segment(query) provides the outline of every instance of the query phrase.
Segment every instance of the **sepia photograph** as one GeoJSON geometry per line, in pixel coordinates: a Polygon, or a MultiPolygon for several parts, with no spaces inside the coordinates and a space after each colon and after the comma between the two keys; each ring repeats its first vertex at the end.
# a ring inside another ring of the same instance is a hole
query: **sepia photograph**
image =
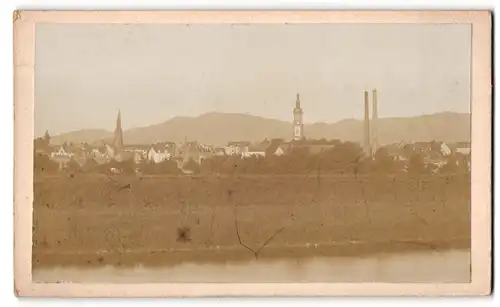
{"type": "MultiPolygon", "coordinates": [[[[473,88],[480,80],[474,76],[474,22],[464,21],[438,22],[435,18],[428,22],[364,22],[361,16],[357,22],[312,22],[288,15],[270,14],[260,22],[236,17],[207,22],[208,15],[195,22],[182,14],[171,22],[126,22],[124,15],[112,22],[64,19],[53,23],[40,12],[41,22],[32,22],[31,96],[31,118],[22,138],[31,154],[32,180],[29,228],[29,275],[33,284],[72,284],[233,283],[464,284],[472,284],[474,247],[480,251],[475,260],[488,267],[490,242],[487,236],[489,176],[474,188],[473,172],[489,173],[488,148],[490,91],[473,105],[473,88]],[[482,245],[473,245],[473,207],[477,206],[476,224],[482,245]]],[[[478,13],[489,32],[489,13],[478,13]]],[[[478,280],[489,284],[484,267],[478,280]]],[[[489,70],[481,74],[482,82],[489,82],[489,70]]],[[[479,84],[476,88],[489,90],[489,84],[479,84]]],[[[97,13],[81,13],[84,19],[97,13]]]]}

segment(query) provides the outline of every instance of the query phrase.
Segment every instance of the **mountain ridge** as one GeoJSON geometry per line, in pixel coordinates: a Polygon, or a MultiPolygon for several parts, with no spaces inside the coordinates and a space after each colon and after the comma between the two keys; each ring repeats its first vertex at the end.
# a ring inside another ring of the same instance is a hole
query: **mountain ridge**
{"type": "MultiPolygon", "coordinates": [[[[124,131],[124,138],[125,144],[149,144],[166,141],[182,142],[186,140],[196,140],[202,143],[218,145],[223,145],[230,141],[238,140],[255,141],[276,138],[290,139],[292,132],[292,123],[277,119],[268,118],[240,113],[209,112],[193,117],[179,116],[153,125],[131,128],[124,131]]],[[[390,117],[378,119],[378,137],[380,145],[404,141],[438,141],[451,142],[466,141],[470,140],[470,113],[441,112],[410,117],[390,117]]],[[[362,142],[363,136],[363,121],[355,118],[348,118],[333,123],[317,122],[304,124],[304,133],[307,138],[313,138],[340,139],[346,141],[362,142]]],[[[67,142],[80,143],[84,142],[93,143],[103,139],[108,140],[113,138],[113,132],[103,129],[82,129],[52,136],[52,144],[60,144],[67,142]]]]}

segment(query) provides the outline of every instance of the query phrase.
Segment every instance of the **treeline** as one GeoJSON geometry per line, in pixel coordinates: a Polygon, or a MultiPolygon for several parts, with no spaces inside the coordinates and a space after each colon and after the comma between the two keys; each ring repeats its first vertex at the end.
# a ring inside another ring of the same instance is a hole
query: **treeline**
{"type": "Polygon", "coordinates": [[[454,173],[468,172],[467,160],[464,156],[454,155],[447,157],[444,165],[440,168],[435,164],[425,162],[425,156],[421,153],[415,152],[405,161],[398,161],[391,156],[385,148],[381,148],[375,155],[373,159],[366,159],[361,148],[356,144],[346,142],[320,153],[312,154],[305,148],[299,148],[286,155],[280,156],[252,157],[244,159],[237,157],[214,157],[202,161],[198,173],[243,174],[247,173],[254,174],[299,174],[310,173],[351,174],[355,175],[359,174],[376,173],[395,174],[406,172],[415,174],[454,173]]]}
{"type": "Polygon", "coordinates": [[[350,174],[354,175],[374,173],[393,174],[403,173],[420,174],[440,174],[467,173],[469,169],[466,156],[459,154],[453,154],[444,158],[442,167],[432,163],[426,163],[424,154],[420,152],[414,152],[410,154],[408,159],[400,162],[390,155],[386,148],[382,148],[377,151],[373,159],[367,159],[358,143],[344,142],[322,152],[312,154],[307,147],[299,147],[282,156],[270,155],[263,157],[251,157],[243,159],[238,156],[216,156],[202,160],[200,165],[191,160],[183,168],[194,173],[207,174],[335,174],[350,174]]]}
{"type": "MultiPolygon", "coordinates": [[[[453,173],[465,173],[469,171],[467,158],[463,155],[453,154],[444,158],[444,164],[440,167],[435,164],[425,162],[425,156],[419,152],[412,153],[406,161],[399,161],[393,158],[385,148],[378,149],[373,159],[366,159],[360,146],[354,143],[345,142],[319,153],[312,153],[305,147],[299,147],[282,156],[268,155],[264,157],[251,157],[243,159],[239,156],[215,156],[205,159],[199,164],[190,159],[180,170],[176,162],[172,160],[167,160],[157,164],[144,161],[138,164],[133,161],[118,162],[113,160],[105,164],[98,164],[91,158],[82,166],[72,160],[67,163],[64,170],[72,172],[95,173],[110,173],[113,168],[118,170],[122,173],[134,173],[138,171],[145,174],[180,174],[186,171],[197,174],[308,174],[312,173],[351,174],[355,175],[359,174],[376,173],[395,174],[406,172],[414,174],[453,173]]],[[[59,167],[57,163],[52,161],[46,156],[35,156],[35,172],[42,172],[49,173],[58,171],[59,167]]]]}

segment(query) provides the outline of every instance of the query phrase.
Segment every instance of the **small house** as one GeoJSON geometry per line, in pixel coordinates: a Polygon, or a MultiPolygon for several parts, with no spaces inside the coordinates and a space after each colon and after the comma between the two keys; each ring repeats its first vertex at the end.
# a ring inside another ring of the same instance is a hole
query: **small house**
{"type": "Polygon", "coordinates": [[[259,144],[254,145],[246,146],[243,151],[241,155],[242,155],[242,158],[248,158],[253,156],[258,157],[265,157],[266,155],[267,146],[264,144],[265,145],[259,144]]]}

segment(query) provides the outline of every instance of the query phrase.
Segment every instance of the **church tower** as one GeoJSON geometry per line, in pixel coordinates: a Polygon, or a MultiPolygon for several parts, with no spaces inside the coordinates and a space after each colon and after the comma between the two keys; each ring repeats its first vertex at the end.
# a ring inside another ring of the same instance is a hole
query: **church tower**
{"type": "Polygon", "coordinates": [[[121,125],[121,114],[119,109],[118,112],[116,123],[116,127],[115,129],[114,136],[113,147],[116,149],[121,149],[123,146],[123,131],[121,125]]]}
{"type": "Polygon", "coordinates": [[[296,103],[296,105],[293,111],[293,139],[295,140],[299,140],[303,139],[304,135],[303,130],[303,111],[300,105],[300,99],[299,94],[297,94],[296,103]]]}

